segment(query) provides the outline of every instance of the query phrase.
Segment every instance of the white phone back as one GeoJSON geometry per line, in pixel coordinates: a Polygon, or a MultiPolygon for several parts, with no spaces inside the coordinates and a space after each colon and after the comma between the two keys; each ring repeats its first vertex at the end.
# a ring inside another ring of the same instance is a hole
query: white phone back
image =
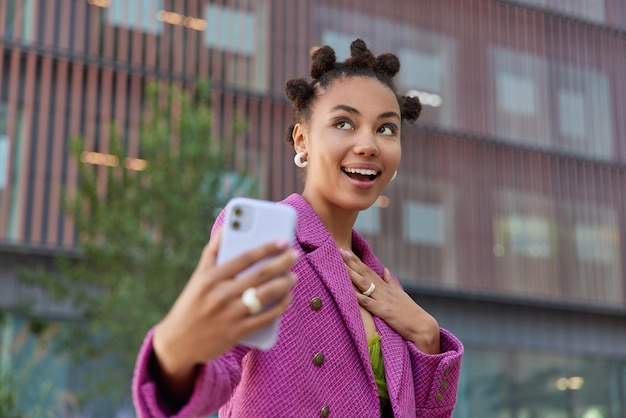
{"type": "MultiPolygon", "coordinates": [[[[295,237],[296,215],[295,209],[290,206],[273,202],[247,198],[234,198],[227,204],[225,216],[217,259],[217,263],[221,264],[233,258],[242,253],[267,243],[281,239],[285,239],[292,245],[295,237]]],[[[241,341],[241,344],[261,349],[267,350],[273,346],[278,335],[279,321],[277,320],[267,327],[253,334],[241,341]]],[[[263,260],[241,273],[243,274],[268,260],[263,260]]]]}

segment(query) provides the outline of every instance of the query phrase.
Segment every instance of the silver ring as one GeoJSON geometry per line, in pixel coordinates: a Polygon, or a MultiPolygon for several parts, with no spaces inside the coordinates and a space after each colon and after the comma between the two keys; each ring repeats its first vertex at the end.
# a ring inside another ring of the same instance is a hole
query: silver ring
{"type": "Polygon", "coordinates": [[[260,312],[262,308],[262,305],[256,294],[256,290],[253,286],[244,291],[241,297],[242,302],[248,309],[249,315],[254,315],[260,312]]]}
{"type": "Polygon", "coordinates": [[[374,284],[375,283],[371,283],[369,288],[365,291],[361,293],[366,296],[370,296],[374,291],[376,287],[374,284]]]}

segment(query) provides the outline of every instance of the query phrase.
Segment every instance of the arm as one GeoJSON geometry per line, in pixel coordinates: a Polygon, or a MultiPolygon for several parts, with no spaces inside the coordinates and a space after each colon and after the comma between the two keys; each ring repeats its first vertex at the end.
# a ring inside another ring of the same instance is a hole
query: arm
{"type": "Polygon", "coordinates": [[[138,417],[144,418],[151,417],[175,417],[179,418],[186,417],[206,416],[215,412],[229,399],[241,376],[241,359],[250,350],[243,347],[238,347],[218,359],[198,366],[194,373],[189,397],[182,404],[174,405],[170,399],[166,399],[155,376],[159,371],[155,369],[153,343],[154,328],[146,336],[136,363],[132,386],[133,399],[138,417]]]}
{"type": "Polygon", "coordinates": [[[405,340],[410,358],[415,390],[415,406],[417,417],[442,418],[450,417],[455,405],[463,347],[460,341],[448,331],[440,328],[436,320],[410,297],[404,290],[396,278],[385,267],[382,278],[350,252],[342,251],[343,257],[352,281],[356,288],[364,292],[373,283],[376,289],[368,296],[360,293],[356,295],[360,305],[382,320],[405,340]]]}
{"type": "Polygon", "coordinates": [[[452,334],[444,329],[440,329],[441,354],[426,354],[417,349],[411,342],[407,342],[411,364],[415,390],[416,416],[434,418],[447,418],[451,416],[456,403],[461,363],[464,350],[462,343],[452,334]]]}
{"type": "Polygon", "coordinates": [[[198,265],[187,284],[166,316],[148,335],[139,354],[133,384],[133,395],[138,414],[143,417],[175,416],[180,417],[195,416],[201,411],[213,411],[226,402],[241,376],[240,363],[242,355],[237,349],[232,350],[241,340],[269,324],[281,315],[288,306],[291,298],[290,290],[295,282],[293,277],[288,271],[297,258],[296,253],[288,248],[288,242],[268,243],[220,265],[216,264],[219,236],[218,232],[204,249],[198,265]],[[242,292],[251,287],[256,288],[259,301],[264,305],[272,301],[277,301],[273,306],[253,315],[242,301],[242,292]],[[259,261],[274,256],[271,260],[252,270],[248,268],[259,261]]]}

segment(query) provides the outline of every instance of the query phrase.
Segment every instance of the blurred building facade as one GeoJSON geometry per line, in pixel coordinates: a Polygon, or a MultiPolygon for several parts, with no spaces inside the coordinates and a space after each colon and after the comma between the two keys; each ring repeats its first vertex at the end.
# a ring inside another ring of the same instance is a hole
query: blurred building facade
{"type": "MultiPolygon", "coordinates": [[[[60,190],[76,184],[76,164],[107,164],[109,122],[115,121],[125,134],[131,154],[140,159],[138,128],[144,84],[154,79],[191,86],[198,77],[209,77],[214,89],[215,134],[236,145],[233,169],[244,167],[258,174],[261,197],[277,200],[302,189],[289,148],[281,138],[294,116],[282,93],[285,80],[308,75],[310,47],[323,44],[335,46],[339,58],[346,58],[351,40],[364,38],[375,53],[395,52],[403,65],[396,82],[402,93],[420,96],[425,108],[419,122],[403,129],[403,156],[398,177],[374,206],[360,215],[356,228],[365,235],[383,262],[393,270],[414,298],[464,341],[467,349],[455,417],[545,417],[616,418],[626,416],[626,247],[626,82],[626,4],[621,0],[408,0],[395,2],[255,0],[1,0],[0,9],[0,304],[9,305],[34,292],[18,282],[13,269],[16,263],[49,263],[55,253],[73,251],[76,231],[62,213],[60,190]],[[92,152],[78,163],[69,157],[68,138],[82,134],[92,152]],[[247,119],[247,133],[234,136],[228,123],[237,114],[247,119]]],[[[42,313],[62,319],[65,311],[40,299],[42,313]]]]}

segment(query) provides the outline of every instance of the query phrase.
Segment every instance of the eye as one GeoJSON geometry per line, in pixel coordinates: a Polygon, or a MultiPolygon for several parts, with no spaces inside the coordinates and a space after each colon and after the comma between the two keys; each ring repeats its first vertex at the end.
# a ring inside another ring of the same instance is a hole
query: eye
{"type": "Polygon", "coordinates": [[[385,124],[378,128],[378,133],[391,136],[396,134],[398,130],[397,126],[396,126],[392,124],[385,124]]]}
{"type": "Polygon", "coordinates": [[[335,122],[335,127],[342,130],[348,130],[353,129],[353,125],[351,124],[349,120],[344,119],[340,119],[335,122]]]}

